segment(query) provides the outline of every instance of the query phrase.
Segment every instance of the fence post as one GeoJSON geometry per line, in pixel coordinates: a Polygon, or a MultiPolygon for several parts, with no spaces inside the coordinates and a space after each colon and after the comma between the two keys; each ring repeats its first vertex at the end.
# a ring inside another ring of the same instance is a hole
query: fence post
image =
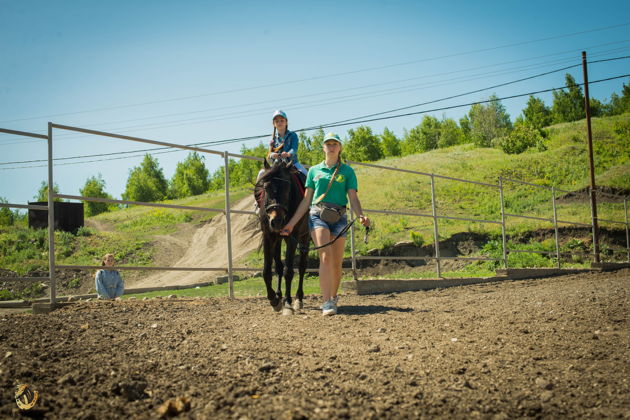
{"type": "MultiPolygon", "coordinates": [[[[350,229],[350,234],[351,256],[351,263],[353,280],[357,282],[358,278],[356,268],[356,260],[355,237],[355,233],[354,224],[353,224],[350,229]]],[[[353,214],[353,210],[351,205],[349,211],[351,216],[353,214]]]]}
{"type": "Polygon", "coordinates": [[[508,269],[507,250],[506,231],[505,216],[504,193],[503,188],[502,177],[499,177],[499,191],[500,195],[501,217],[502,239],[503,261],[505,269],[508,269]]]}
{"type": "Polygon", "coordinates": [[[432,211],[434,223],[434,243],[435,249],[436,265],[437,277],[441,278],[440,254],[439,249],[438,223],[436,206],[435,189],[435,178],[433,174],[431,174],[431,189],[432,207],[432,211]]]}
{"type": "Polygon", "coordinates": [[[599,242],[599,225],[597,213],[596,194],[595,173],[593,155],[593,151],[592,134],[588,77],[587,67],[586,52],[582,51],[582,62],[584,82],[584,102],[587,127],[588,151],[591,197],[590,195],[593,232],[593,239],[594,261],[599,264],[600,261],[599,242]]]}
{"type": "Polygon", "coordinates": [[[233,267],[232,256],[231,229],[230,195],[229,190],[230,183],[229,176],[229,155],[226,150],[224,153],[224,162],[225,194],[225,208],[226,230],[228,261],[228,270],[229,298],[234,298],[234,291],[232,267],[233,267]]]}
{"type": "Polygon", "coordinates": [[[598,236],[599,230],[597,220],[597,212],[596,203],[594,198],[597,192],[592,188],[589,187],[589,191],[591,200],[590,199],[591,215],[592,225],[593,247],[593,254],[594,262],[599,263],[600,259],[598,241],[598,236]]]}
{"type": "Polygon", "coordinates": [[[624,198],[624,204],[625,224],[626,235],[627,249],[628,252],[627,255],[628,262],[630,262],[630,238],[628,222],[628,215],[627,200],[628,199],[624,198]]]}
{"type": "Polygon", "coordinates": [[[557,260],[557,268],[561,268],[560,254],[559,243],[559,236],[557,220],[556,198],[555,195],[555,187],[553,185],[551,189],[552,193],[553,218],[555,237],[555,241],[557,260]]]}
{"type": "Polygon", "coordinates": [[[55,218],[54,209],[54,194],[53,171],[53,129],[52,122],[48,122],[48,139],[47,143],[48,149],[48,228],[49,250],[49,273],[50,301],[51,305],[56,305],[56,291],[55,268],[55,250],[54,235],[55,227],[54,222],[55,218]]]}

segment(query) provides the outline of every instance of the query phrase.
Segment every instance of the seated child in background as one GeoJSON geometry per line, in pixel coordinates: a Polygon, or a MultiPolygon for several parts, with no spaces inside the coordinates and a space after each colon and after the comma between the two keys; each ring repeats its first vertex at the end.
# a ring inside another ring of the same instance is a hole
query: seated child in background
{"type": "Polygon", "coordinates": [[[123,295],[124,289],[124,283],[118,271],[111,268],[115,265],[115,260],[113,254],[107,254],[103,257],[102,264],[105,268],[98,271],[95,278],[96,290],[99,298],[104,299],[116,299],[123,295]]]}

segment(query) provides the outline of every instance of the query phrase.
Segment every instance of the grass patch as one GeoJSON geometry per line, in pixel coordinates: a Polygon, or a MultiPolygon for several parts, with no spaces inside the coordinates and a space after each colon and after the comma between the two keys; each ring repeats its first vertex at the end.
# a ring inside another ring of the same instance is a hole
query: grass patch
{"type": "MultiPolygon", "coordinates": [[[[422,271],[415,271],[403,270],[397,271],[383,275],[373,276],[367,276],[364,278],[375,279],[399,279],[403,280],[410,279],[430,279],[437,278],[437,274],[435,269],[431,270],[427,270],[423,267],[422,271]]],[[[443,278],[466,278],[470,277],[475,278],[480,277],[480,278],[496,276],[496,272],[483,267],[474,267],[474,268],[452,271],[442,271],[441,273],[443,278]]],[[[348,277],[348,281],[352,280],[348,277]]]]}

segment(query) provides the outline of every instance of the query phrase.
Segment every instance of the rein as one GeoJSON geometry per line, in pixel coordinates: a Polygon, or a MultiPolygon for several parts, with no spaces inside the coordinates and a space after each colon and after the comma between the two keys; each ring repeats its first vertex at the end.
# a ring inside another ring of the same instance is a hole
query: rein
{"type": "MultiPolygon", "coordinates": [[[[339,233],[335,238],[328,242],[319,246],[313,247],[312,248],[308,246],[306,248],[299,246],[299,242],[292,233],[287,236],[297,243],[301,251],[306,252],[313,250],[317,250],[331,245],[335,243],[345,232],[347,232],[357,219],[358,218],[353,218],[339,233]]],[[[368,238],[370,227],[365,227],[364,243],[367,244],[368,242],[368,238]]]]}

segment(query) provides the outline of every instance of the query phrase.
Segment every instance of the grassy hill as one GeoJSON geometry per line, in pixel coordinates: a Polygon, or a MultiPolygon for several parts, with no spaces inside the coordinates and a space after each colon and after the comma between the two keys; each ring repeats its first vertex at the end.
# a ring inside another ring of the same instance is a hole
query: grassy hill
{"type": "MultiPolygon", "coordinates": [[[[572,191],[582,191],[589,184],[585,121],[550,126],[546,152],[532,151],[517,155],[507,155],[498,149],[480,148],[467,144],[416,155],[387,159],[374,163],[381,165],[492,184],[497,184],[500,176],[572,191]]],[[[121,265],[163,265],[157,260],[159,244],[165,238],[208,222],[215,214],[203,211],[162,209],[135,206],[91,217],[77,235],[56,231],[56,257],[59,264],[93,265],[99,263],[103,254],[113,252],[121,265]]],[[[365,209],[397,210],[430,215],[432,210],[430,177],[357,165],[360,198],[365,209]]],[[[593,138],[598,186],[627,194],[630,189],[630,113],[619,116],[593,119],[593,138]]],[[[500,221],[499,189],[435,177],[435,188],[438,215],[500,221]]],[[[0,268],[23,275],[39,271],[47,271],[47,231],[30,230],[23,225],[0,227],[0,268]]],[[[367,212],[375,223],[368,246],[357,240],[359,253],[366,254],[373,248],[388,249],[399,241],[412,240],[416,245],[433,244],[433,219],[427,217],[385,215],[367,212]]],[[[505,181],[504,190],[507,213],[549,218],[553,215],[550,190],[505,181]]],[[[439,235],[441,241],[465,232],[487,238],[485,255],[499,255],[500,225],[440,218],[439,235]]],[[[533,234],[529,244],[518,240],[529,232],[553,228],[551,224],[542,221],[509,217],[507,226],[512,248],[520,247],[543,250],[553,250],[554,242],[533,234]]],[[[590,223],[590,204],[586,196],[557,193],[557,211],[558,219],[590,223]]],[[[218,208],[224,208],[223,192],[218,192],[167,202],[181,205],[218,208]]],[[[598,205],[600,219],[624,220],[623,201],[598,205]]],[[[543,256],[521,254],[510,258],[519,258],[522,265],[551,265],[543,256]]],[[[240,188],[233,191],[231,198],[235,201],[250,194],[250,188],[240,188]]],[[[252,255],[249,263],[260,266],[261,255],[252,255]]],[[[601,224],[604,229],[619,230],[622,225],[601,224]]],[[[72,274],[64,277],[66,284],[72,284],[72,274]]],[[[129,273],[127,279],[139,273],[129,273]]],[[[577,244],[586,249],[588,244],[577,244]]]]}
{"type": "MultiPolygon", "coordinates": [[[[380,161],[380,165],[436,174],[497,185],[499,176],[574,191],[582,190],[589,185],[585,121],[551,126],[546,152],[527,152],[517,155],[508,155],[497,149],[475,147],[471,145],[462,145],[411,156],[380,161]]],[[[365,208],[410,211],[431,215],[431,196],[430,177],[359,166],[357,172],[360,182],[360,196],[365,208]]],[[[593,120],[595,165],[598,185],[628,192],[630,186],[630,114],[593,120]]],[[[435,190],[439,215],[500,221],[500,202],[498,189],[439,178],[435,178],[435,190]]],[[[507,213],[549,218],[553,215],[550,190],[505,181],[504,190],[507,213]]],[[[426,240],[432,240],[433,222],[430,218],[374,215],[378,228],[373,236],[376,246],[410,237],[404,232],[413,230],[421,233],[426,240]]],[[[564,193],[557,193],[557,219],[590,223],[590,206],[587,197],[582,200],[563,200],[564,193]]],[[[500,225],[470,223],[451,220],[440,220],[439,227],[441,240],[461,231],[500,232],[500,225]]],[[[550,227],[544,222],[524,219],[508,218],[508,233],[550,227]]],[[[599,218],[613,220],[624,220],[622,203],[602,203],[599,207],[599,218]]],[[[603,223],[605,227],[614,227],[603,223]]]]}

